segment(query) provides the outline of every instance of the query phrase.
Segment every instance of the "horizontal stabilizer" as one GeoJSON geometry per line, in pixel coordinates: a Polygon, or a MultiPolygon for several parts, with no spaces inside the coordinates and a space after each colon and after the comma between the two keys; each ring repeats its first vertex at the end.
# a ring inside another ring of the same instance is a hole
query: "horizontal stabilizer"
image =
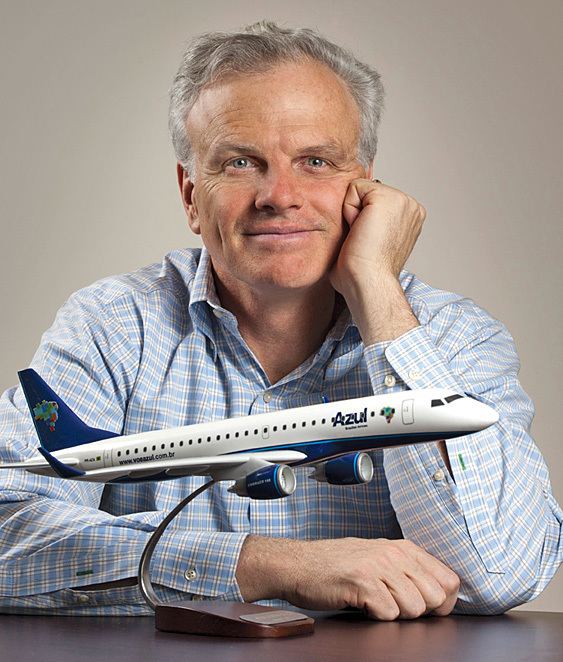
{"type": "Polygon", "coordinates": [[[81,470],[73,468],[70,464],[65,464],[52,455],[41,446],[38,450],[45,458],[53,470],[62,478],[74,478],[85,475],[85,472],[81,470]]]}
{"type": "Polygon", "coordinates": [[[114,437],[119,435],[110,431],[90,427],[79,418],[32,368],[18,372],[20,381],[42,448],[51,452],[114,437]]]}

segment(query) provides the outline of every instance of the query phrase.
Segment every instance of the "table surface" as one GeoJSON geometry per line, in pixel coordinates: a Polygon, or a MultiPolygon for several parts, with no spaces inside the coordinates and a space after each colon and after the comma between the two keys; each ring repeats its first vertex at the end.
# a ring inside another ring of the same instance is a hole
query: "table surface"
{"type": "Polygon", "coordinates": [[[451,616],[442,618],[430,617],[410,621],[378,622],[370,621],[358,613],[344,612],[333,613],[305,612],[316,617],[315,634],[283,639],[239,639],[165,633],[156,631],[153,617],[65,617],[0,615],[0,659],[7,662],[76,662],[114,662],[168,660],[234,661],[271,662],[350,660],[382,660],[392,662],[401,660],[462,662],[501,661],[520,662],[563,661],[563,613],[522,612],[518,611],[494,617],[451,616]]]}

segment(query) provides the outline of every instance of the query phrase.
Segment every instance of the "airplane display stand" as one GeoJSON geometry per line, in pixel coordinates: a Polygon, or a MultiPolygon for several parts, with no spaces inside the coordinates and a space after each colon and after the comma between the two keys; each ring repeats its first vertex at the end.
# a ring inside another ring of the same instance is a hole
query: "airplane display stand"
{"type": "Polygon", "coordinates": [[[204,601],[175,601],[165,604],[159,603],[150,579],[150,563],[156,544],[167,527],[185,506],[216,482],[212,479],[197,489],[176,506],[166,517],[153,533],[143,551],[139,566],[138,577],[140,591],[148,605],[155,611],[155,626],[159,631],[192,634],[251,638],[282,637],[310,634],[314,631],[314,619],[297,612],[245,603],[210,600],[204,601]]]}

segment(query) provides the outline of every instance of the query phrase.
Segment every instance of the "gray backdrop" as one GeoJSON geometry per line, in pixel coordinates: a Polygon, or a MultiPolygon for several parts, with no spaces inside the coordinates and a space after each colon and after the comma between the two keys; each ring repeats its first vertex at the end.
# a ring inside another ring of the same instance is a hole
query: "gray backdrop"
{"type": "MultiPolygon", "coordinates": [[[[563,90],[561,73],[563,4],[558,0],[519,1],[515,0],[348,0],[334,3],[267,0],[260,2],[150,0],[0,0],[0,78],[1,82],[0,219],[2,230],[0,250],[1,353],[0,388],[16,383],[16,370],[28,365],[43,331],[50,325],[57,309],[71,292],[103,276],[126,271],[160,259],[170,248],[198,243],[187,228],[175,181],[175,162],[167,134],[167,92],[185,41],[199,32],[234,28],[264,18],[316,28],[380,69],[386,86],[387,99],[375,176],[417,198],[429,210],[425,227],[408,266],[431,285],[468,295],[509,326],[522,360],[521,381],[537,405],[533,433],[550,466],[556,497],[563,502],[563,487],[557,395],[561,384],[561,229],[563,150],[560,125],[563,114],[563,90]]],[[[563,575],[561,571],[542,596],[525,608],[563,611],[563,575]]]]}

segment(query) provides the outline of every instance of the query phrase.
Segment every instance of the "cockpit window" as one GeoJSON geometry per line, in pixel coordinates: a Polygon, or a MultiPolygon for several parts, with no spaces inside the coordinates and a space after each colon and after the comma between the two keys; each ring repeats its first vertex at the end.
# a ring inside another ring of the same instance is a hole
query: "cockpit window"
{"type": "Polygon", "coordinates": [[[438,399],[433,399],[431,402],[431,407],[442,406],[444,405],[444,402],[442,400],[438,399]]]}
{"type": "Polygon", "coordinates": [[[459,394],[455,394],[445,397],[445,399],[446,403],[450,403],[458,399],[463,398],[463,396],[459,394]]]}

